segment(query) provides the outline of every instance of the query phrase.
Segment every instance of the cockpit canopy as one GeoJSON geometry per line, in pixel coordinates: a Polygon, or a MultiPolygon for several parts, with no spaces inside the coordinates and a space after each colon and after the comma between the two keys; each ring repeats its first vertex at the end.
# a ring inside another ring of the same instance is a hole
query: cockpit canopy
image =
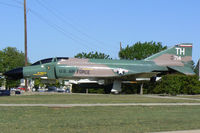
{"type": "Polygon", "coordinates": [[[40,60],[32,64],[31,66],[44,64],[52,62],[57,62],[63,60],[67,60],[70,58],[66,57],[57,57],[53,58],[48,58],[40,60]]]}

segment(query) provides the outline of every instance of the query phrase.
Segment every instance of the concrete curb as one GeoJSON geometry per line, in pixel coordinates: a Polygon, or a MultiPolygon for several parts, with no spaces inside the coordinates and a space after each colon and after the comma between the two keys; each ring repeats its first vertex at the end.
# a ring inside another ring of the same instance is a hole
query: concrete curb
{"type": "Polygon", "coordinates": [[[88,107],[105,106],[200,106],[200,103],[114,103],[112,104],[0,104],[1,107],[88,107]]]}
{"type": "Polygon", "coordinates": [[[151,132],[154,133],[200,133],[200,130],[184,130],[182,131],[175,131],[161,132],[151,132]]]}

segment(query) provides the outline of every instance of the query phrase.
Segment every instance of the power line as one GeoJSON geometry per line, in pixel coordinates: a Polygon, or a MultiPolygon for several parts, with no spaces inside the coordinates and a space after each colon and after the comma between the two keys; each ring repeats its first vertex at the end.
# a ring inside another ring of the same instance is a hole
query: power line
{"type": "MultiPolygon", "coordinates": [[[[93,47],[89,47],[92,45],[88,45],[88,44],[92,43],[79,37],[75,35],[68,31],[67,33],[66,30],[57,24],[53,23],[50,22],[41,15],[33,10],[29,8],[28,7],[28,11],[29,11],[34,15],[44,22],[48,24],[48,25],[56,30],[62,34],[66,37],[74,41],[75,42],[77,42],[84,45],[85,46],[91,49],[95,49],[94,48],[98,49],[99,48],[92,46],[93,47]]],[[[55,12],[46,6],[38,0],[36,0],[36,1],[41,4],[40,5],[50,12],[60,20],[64,23],[67,23],[69,25],[75,30],[88,38],[92,39],[99,43],[106,45],[108,45],[104,43],[94,38],[93,38],[80,30],[77,28],[72,24],[66,21],[67,20],[63,18],[65,17],[60,16],[55,12]]],[[[0,2],[0,4],[12,7],[21,8],[22,10],[23,6],[23,2],[21,2],[17,0],[11,0],[13,1],[20,5],[22,6],[20,6],[16,5],[3,2],[0,2]]],[[[108,50],[103,47],[100,48],[102,48],[107,51],[108,50]]]]}
{"type": "Polygon", "coordinates": [[[14,1],[19,4],[22,5],[24,5],[24,3],[20,1],[16,0],[11,0],[14,1]]]}
{"type": "MultiPolygon", "coordinates": [[[[82,44],[86,47],[89,47],[91,50],[91,46],[90,48],[89,45],[83,43],[82,41],[86,41],[78,37],[77,36],[73,37],[74,35],[72,33],[68,33],[67,35],[67,33],[63,28],[56,24],[53,24],[51,23],[43,17],[38,13],[29,8],[28,9],[29,11],[41,20],[46,23],[51,27],[55,29],[66,37],[74,41],[75,42],[81,43],[82,44]],[[80,40],[75,39],[77,38],[80,40]]],[[[3,2],[0,2],[1,5],[7,5],[5,6],[15,7],[23,9],[23,4],[22,6],[18,6],[16,5],[3,2]]],[[[17,2],[19,3],[17,4],[21,4],[20,5],[24,3],[17,2]]]]}
{"type": "Polygon", "coordinates": [[[22,8],[24,7],[16,5],[3,2],[0,2],[1,5],[9,6],[10,7],[22,8]]]}
{"type": "Polygon", "coordinates": [[[59,13],[55,10],[52,10],[52,9],[48,7],[43,3],[39,0],[36,0],[37,3],[44,8],[50,12],[56,17],[64,23],[66,23],[71,26],[74,30],[86,37],[93,40],[94,41],[95,41],[100,44],[102,44],[97,46],[100,47],[105,50],[107,50],[105,48],[100,45],[104,44],[106,47],[107,43],[106,45],[105,43],[101,41],[96,39],[89,35],[84,32],[83,32],[71,23],[67,21],[66,21],[65,17],[64,17],[59,13]]]}
{"type": "Polygon", "coordinates": [[[81,39],[79,37],[78,39],[80,40],[75,39],[78,37],[73,37],[74,35],[73,34],[68,32],[68,33],[61,27],[58,25],[54,23],[51,23],[45,18],[35,11],[34,11],[31,9],[29,9],[29,11],[41,20],[46,23],[51,27],[53,28],[62,34],[66,37],[74,41],[75,42],[81,43],[82,44],[87,47],[92,48],[87,45],[88,44],[83,43],[81,39]]]}

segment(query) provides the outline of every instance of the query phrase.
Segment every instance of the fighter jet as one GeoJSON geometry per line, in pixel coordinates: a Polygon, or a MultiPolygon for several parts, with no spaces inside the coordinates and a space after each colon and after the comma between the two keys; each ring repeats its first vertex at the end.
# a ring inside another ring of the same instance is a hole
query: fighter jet
{"type": "Polygon", "coordinates": [[[94,83],[107,85],[112,83],[112,89],[121,92],[121,83],[124,82],[130,81],[130,82],[147,80],[148,79],[151,81],[155,81],[157,77],[159,77],[165,74],[177,73],[181,73],[187,75],[194,75],[192,60],[192,43],[182,43],[153,55],[143,60],[122,60],[100,59],[85,59],[75,58],[61,57],[49,58],[38,61],[30,66],[22,67],[18,68],[8,71],[4,74],[8,78],[16,79],[27,78],[39,78],[47,80],[53,80],[57,79],[62,80],[75,80],[86,79],[90,81],[97,81],[94,83]]]}

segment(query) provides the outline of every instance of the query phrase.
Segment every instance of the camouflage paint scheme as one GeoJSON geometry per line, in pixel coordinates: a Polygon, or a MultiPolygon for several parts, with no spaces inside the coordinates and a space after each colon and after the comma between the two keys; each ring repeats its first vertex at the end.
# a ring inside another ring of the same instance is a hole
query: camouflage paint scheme
{"type": "Polygon", "coordinates": [[[23,76],[26,77],[37,78],[42,76],[45,77],[45,76],[49,79],[53,79],[57,78],[68,79],[94,78],[114,78],[121,77],[119,78],[127,77],[127,79],[131,78],[132,81],[135,74],[137,76],[141,75],[145,78],[153,75],[158,73],[166,72],[170,71],[170,69],[187,75],[191,75],[195,74],[192,68],[192,44],[181,44],[168,49],[149,57],[144,60],[135,61],[129,60],[121,60],[99,59],[88,59],[70,58],[62,59],[58,61],[55,58],[49,63],[24,67],[23,70],[23,76]]]}
{"type": "MultiPolygon", "coordinates": [[[[134,81],[138,78],[150,78],[162,75],[163,74],[172,73],[176,72],[188,75],[193,75],[195,74],[192,68],[192,44],[188,43],[182,43],[166,50],[162,51],[143,60],[121,60],[99,59],[90,59],[68,58],[64,57],[64,58],[58,57],[60,58],[51,58],[42,60],[37,62],[30,66],[23,67],[23,76],[18,78],[33,78],[54,79],[84,79],[101,80],[110,81],[112,84],[115,80],[124,81],[134,81]]],[[[12,75],[13,70],[12,70],[5,73],[8,77],[12,75]]]]}

